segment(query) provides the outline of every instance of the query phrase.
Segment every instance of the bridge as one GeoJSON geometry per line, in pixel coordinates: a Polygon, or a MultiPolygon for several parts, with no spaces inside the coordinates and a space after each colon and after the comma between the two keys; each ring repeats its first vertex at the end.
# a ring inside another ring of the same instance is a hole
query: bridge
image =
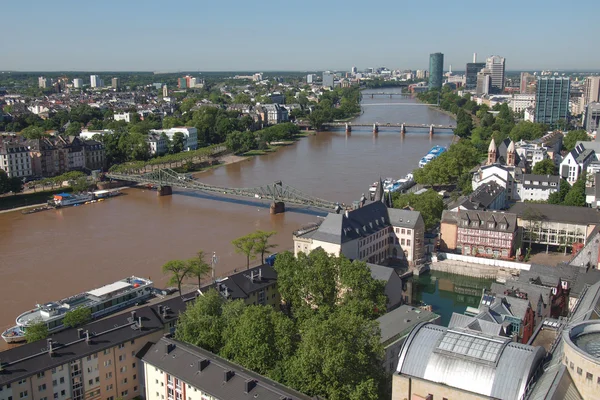
{"type": "Polygon", "coordinates": [[[180,174],[168,168],[164,168],[143,174],[116,173],[110,172],[105,175],[109,179],[147,184],[158,186],[158,196],[172,195],[172,187],[196,190],[218,194],[259,199],[266,199],[273,200],[270,209],[271,214],[275,214],[285,212],[285,203],[290,203],[302,206],[309,206],[339,213],[342,209],[339,204],[325,200],[309,195],[279,181],[263,186],[251,188],[231,188],[209,185],[192,178],[190,174],[180,174]]]}
{"type": "Polygon", "coordinates": [[[411,93],[407,93],[389,92],[376,92],[372,93],[362,94],[364,96],[369,96],[372,98],[374,98],[374,96],[389,96],[390,98],[393,96],[412,96],[415,94],[411,93]]]}

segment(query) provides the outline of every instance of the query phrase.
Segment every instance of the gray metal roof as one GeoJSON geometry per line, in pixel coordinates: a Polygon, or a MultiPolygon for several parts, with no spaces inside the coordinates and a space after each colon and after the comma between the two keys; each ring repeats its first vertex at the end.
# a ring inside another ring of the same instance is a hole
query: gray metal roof
{"type": "Polygon", "coordinates": [[[594,225],[600,223],[600,213],[594,209],[585,207],[567,206],[549,204],[516,202],[508,211],[517,214],[519,218],[524,218],[533,214],[545,221],[569,223],[581,225],[594,225]]]}
{"type": "Polygon", "coordinates": [[[404,227],[409,228],[414,228],[421,222],[422,224],[423,220],[421,214],[417,211],[406,210],[390,208],[388,210],[390,222],[394,226],[404,227]]]}
{"type": "Polygon", "coordinates": [[[481,334],[477,332],[461,329],[450,329],[426,323],[415,327],[405,342],[400,353],[397,372],[499,399],[519,399],[524,395],[526,386],[540,365],[545,353],[543,348],[515,343],[506,338],[481,334]]]}
{"type": "Polygon", "coordinates": [[[411,329],[418,324],[424,322],[430,322],[440,317],[438,315],[429,311],[420,309],[407,305],[403,305],[387,313],[377,319],[381,332],[381,343],[386,344],[387,342],[394,341],[409,334],[411,329]]]}
{"type": "Polygon", "coordinates": [[[169,338],[164,337],[148,350],[142,358],[144,362],[158,368],[192,386],[203,391],[216,398],[223,400],[251,399],[256,398],[264,400],[281,400],[282,398],[292,400],[310,400],[310,397],[219,357],[209,351],[169,338]],[[252,382],[250,390],[246,386],[248,382],[252,382]],[[226,375],[229,371],[230,378],[226,381],[226,375]]]}
{"type": "Polygon", "coordinates": [[[503,325],[492,322],[487,321],[476,317],[469,316],[457,313],[453,313],[450,321],[448,327],[449,329],[458,328],[467,328],[474,331],[478,331],[490,335],[505,336],[505,330],[503,325]]]}

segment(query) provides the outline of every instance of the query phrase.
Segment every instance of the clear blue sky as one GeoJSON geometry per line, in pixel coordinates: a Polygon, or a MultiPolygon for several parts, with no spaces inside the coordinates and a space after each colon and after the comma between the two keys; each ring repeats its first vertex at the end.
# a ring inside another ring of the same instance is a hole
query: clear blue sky
{"type": "Polygon", "coordinates": [[[534,1],[523,0],[489,1],[482,0],[438,1],[381,0],[377,1],[334,0],[304,1],[276,0],[195,0],[173,1],[145,0],[94,1],[84,0],[31,0],[27,1],[2,1],[2,32],[0,39],[0,70],[52,71],[57,70],[103,71],[132,70],[156,71],[267,70],[349,70],[351,66],[426,69],[430,52],[445,53],[445,68],[452,64],[454,70],[463,70],[465,63],[471,61],[473,52],[477,52],[480,61],[493,53],[506,57],[506,69],[600,69],[600,53],[598,49],[600,0],[584,0],[568,4],[558,0],[534,1]]]}

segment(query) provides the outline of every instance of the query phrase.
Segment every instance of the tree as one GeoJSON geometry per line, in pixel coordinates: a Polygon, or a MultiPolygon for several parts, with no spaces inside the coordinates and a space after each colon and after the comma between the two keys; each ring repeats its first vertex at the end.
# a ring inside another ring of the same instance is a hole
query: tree
{"type": "Polygon", "coordinates": [[[175,132],[173,136],[172,145],[171,144],[172,152],[174,153],[178,153],[183,151],[185,146],[185,137],[183,133],[181,132],[175,132]]]}
{"type": "Polygon", "coordinates": [[[559,190],[550,194],[548,199],[548,203],[551,204],[562,204],[564,201],[566,196],[569,192],[571,188],[571,186],[566,180],[562,179],[560,181],[560,186],[559,190]]]}
{"type": "Polygon", "coordinates": [[[66,313],[64,318],[63,323],[65,327],[75,327],[83,325],[90,321],[92,317],[91,314],[91,309],[87,307],[80,307],[66,313]]]}
{"type": "Polygon", "coordinates": [[[439,223],[444,207],[442,196],[430,189],[423,194],[417,195],[413,193],[404,194],[394,193],[393,196],[393,206],[400,209],[408,207],[420,212],[425,222],[426,229],[431,229],[439,223]]]}
{"type": "Polygon", "coordinates": [[[189,276],[195,276],[198,280],[198,288],[201,288],[201,283],[203,278],[211,273],[212,269],[210,264],[206,263],[204,259],[205,253],[201,250],[197,253],[197,257],[192,259],[188,260],[189,276]]]}
{"type": "Polygon", "coordinates": [[[250,258],[255,259],[255,254],[253,253],[255,246],[256,242],[256,238],[254,234],[248,234],[248,235],[238,238],[232,241],[232,243],[235,248],[236,253],[243,254],[246,256],[247,264],[247,269],[249,269],[250,258]]]}
{"type": "Polygon", "coordinates": [[[29,126],[21,131],[21,134],[24,138],[29,139],[39,139],[45,136],[45,132],[43,128],[35,126],[29,126]]]}
{"type": "Polygon", "coordinates": [[[574,131],[569,131],[564,137],[563,142],[563,146],[568,152],[574,149],[577,141],[590,141],[590,138],[584,130],[578,130],[574,131]]]}
{"type": "Polygon", "coordinates": [[[556,167],[553,160],[549,159],[545,159],[536,163],[532,170],[533,175],[534,174],[541,175],[554,175],[556,172],[556,167]]]}
{"type": "Polygon", "coordinates": [[[4,170],[0,169],[0,194],[11,193],[15,194],[21,192],[23,188],[23,182],[20,178],[14,177],[9,178],[7,174],[4,170]]]}
{"type": "Polygon", "coordinates": [[[81,177],[71,183],[71,186],[74,192],[81,192],[86,191],[90,188],[90,183],[88,182],[87,177],[81,177]]]}
{"type": "Polygon", "coordinates": [[[169,274],[170,278],[168,283],[171,285],[177,285],[179,292],[181,296],[181,286],[184,279],[190,275],[190,268],[189,264],[185,261],[181,260],[171,260],[162,266],[162,270],[163,274],[169,274]]]}
{"type": "MultiPolygon", "coordinates": [[[[223,312],[224,300],[222,296],[214,289],[210,289],[188,306],[178,319],[175,335],[176,339],[201,347],[213,352],[218,353],[222,346],[222,332],[224,328],[224,322],[221,317],[223,312]]],[[[244,303],[240,300],[236,302],[244,303]]]]}
{"type": "Polygon", "coordinates": [[[277,233],[274,231],[265,231],[259,230],[254,233],[255,239],[255,244],[253,250],[256,256],[260,254],[261,258],[261,264],[264,264],[264,258],[265,254],[270,254],[271,252],[270,250],[276,247],[277,245],[269,243],[269,239],[277,233]]]}
{"type": "Polygon", "coordinates": [[[77,122],[71,122],[65,131],[65,135],[68,136],[78,136],[81,132],[81,123],[77,122]]]}
{"type": "Polygon", "coordinates": [[[548,127],[543,124],[535,123],[527,121],[522,121],[515,125],[512,129],[509,135],[512,141],[516,142],[522,140],[531,140],[539,138],[543,136],[547,131],[548,127]]]}
{"type": "Polygon", "coordinates": [[[29,325],[26,329],[25,334],[26,343],[30,343],[45,339],[48,335],[48,328],[45,322],[39,321],[33,324],[29,325]]]}
{"type": "Polygon", "coordinates": [[[586,180],[585,173],[583,173],[570,189],[568,193],[564,199],[563,205],[570,206],[577,206],[582,207],[586,205],[585,184],[586,180]]]}

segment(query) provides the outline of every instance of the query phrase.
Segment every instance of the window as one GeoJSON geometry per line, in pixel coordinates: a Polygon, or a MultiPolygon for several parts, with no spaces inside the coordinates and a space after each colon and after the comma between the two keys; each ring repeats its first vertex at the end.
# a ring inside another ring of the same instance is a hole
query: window
{"type": "Polygon", "coordinates": [[[53,380],[53,386],[57,386],[57,380],[53,380]]]}
{"type": "Polygon", "coordinates": [[[118,348],[121,349],[125,347],[125,344],[123,343],[121,344],[120,345],[119,343],[118,348]]]}
{"type": "Polygon", "coordinates": [[[108,359],[110,360],[106,360],[104,363],[105,368],[106,367],[112,365],[112,360],[108,359]]]}
{"type": "Polygon", "coordinates": [[[26,379],[23,379],[19,381],[18,384],[21,385],[26,383],[26,379]]]}
{"type": "Polygon", "coordinates": [[[112,349],[108,348],[110,349],[105,349],[104,351],[104,355],[106,355],[110,354],[110,350],[112,349]]]}
{"type": "Polygon", "coordinates": [[[88,384],[88,385],[92,386],[90,385],[93,385],[93,379],[89,379],[88,384]]]}
{"type": "Polygon", "coordinates": [[[45,372],[41,372],[37,374],[37,378],[41,378],[45,376],[45,372]]]}
{"type": "Polygon", "coordinates": [[[108,400],[114,400],[114,396],[111,396],[106,399],[108,400]]]}
{"type": "Polygon", "coordinates": [[[127,378],[125,378],[122,380],[122,384],[127,384],[127,380],[128,382],[127,378]]]}
{"type": "Polygon", "coordinates": [[[410,246],[411,245],[411,241],[412,240],[408,239],[406,241],[407,246],[410,246]]]}
{"type": "Polygon", "coordinates": [[[138,387],[136,386],[134,386],[133,391],[137,391],[138,389],[138,387]]]}
{"type": "Polygon", "coordinates": [[[586,380],[592,381],[593,379],[593,375],[591,373],[587,372],[586,375],[586,380]]]}
{"type": "Polygon", "coordinates": [[[58,393],[57,392],[53,394],[53,398],[56,399],[58,399],[58,393]]]}
{"type": "Polygon", "coordinates": [[[107,384],[106,389],[107,391],[112,390],[113,386],[112,384],[108,385],[107,384]]]}
{"type": "Polygon", "coordinates": [[[125,360],[125,355],[120,355],[119,357],[119,361],[121,361],[125,360]]]}
{"type": "Polygon", "coordinates": [[[46,390],[46,384],[43,384],[38,386],[38,391],[42,392],[42,391],[46,390]]]}
{"type": "Polygon", "coordinates": [[[407,229],[406,232],[409,236],[411,234],[411,230],[409,229],[407,229]]]}
{"type": "Polygon", "coordinates": [[[26,398],[28,396],[28,392],[26,391],[22,391],[24,392],[20,392],[20,398],[26,398]]]}
{"type": "Polygon", "coordinates": [[[579,367],[577,367],[577,373],[578,375],[582,375],[582,369],[579,367]]]}
{"type": "Polygon", "coordinates": [[[137,376],[135,373],[133,376],[134,381],[136,379],[137,377],[137,376]]]}
{"type": "Polygon", "coordinates": [[[132,351],[131,354],[132,357],[136,356],[135,355],[135,351],[132,351]]]}
{"type": "Polygon", "coordinates": [[[65,383],[65,378],[63,377],[61,377],[59,381],[62,385],[63,384],[65,383]]]}
{"type": "Polygon", "coordinates": [[[99,383],[100,379],[99,377],[95,377],[95,383],[99,383]]]}
{"type": "Polygon", "coordinates": [[[122,373],[127,371],[127,367],[121,367],[120,370],[121,374],[122,373]]]}
{"type": "Polygon", "coordinates": [[[66,391],[65,390],[61,390],[60,394],[61,396],[65,396],[66,395],[66,391]]]}
{"type": "Polygon", "coordinates": [[[112,378],[112,372],[108,372],[107,374],[106,372],[106,379],[108,379],[112,378]]]}

